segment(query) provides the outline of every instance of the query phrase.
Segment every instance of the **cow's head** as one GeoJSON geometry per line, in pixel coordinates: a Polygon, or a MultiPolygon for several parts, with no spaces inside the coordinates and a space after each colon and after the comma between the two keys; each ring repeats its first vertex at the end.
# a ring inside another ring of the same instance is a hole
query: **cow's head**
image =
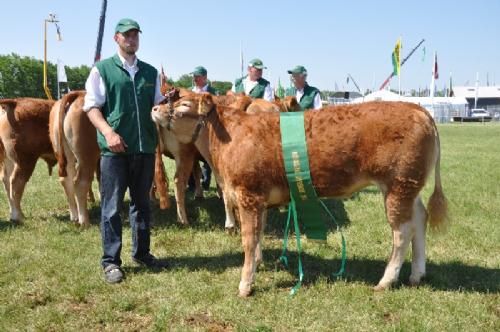
{"type": "Polygon", "coordinates": [[[293,112],[302,111],[302,109],[295,96],[288,96],[283,99],[278,98],[280,97],[275,96],[274,104],[275,104],[280,108],[280,112],[293,112]]]}
{"type": "Polygon", "coordinates": [[[176,102],[171,102],[153,107],[152,112],[152,118],[154,122],[172,132],[181,143],[191,143],[197,140],[200,130],[204,127],[206,118],[210,112],[214,109],[214,101],[211,95],[207,93],[197,94],[186,90],[180,94],[180,98],[176,102]]]}

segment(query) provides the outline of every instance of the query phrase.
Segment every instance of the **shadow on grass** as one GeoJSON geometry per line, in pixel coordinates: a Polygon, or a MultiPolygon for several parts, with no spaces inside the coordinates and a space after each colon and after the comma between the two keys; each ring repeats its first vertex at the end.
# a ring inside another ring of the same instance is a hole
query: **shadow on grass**
{"type": "Polygon", "coordinates": [[[16,222],[12,222],[11,220],[7,219],[0,219],[0,232],[4,232],[8,230],[16,228],[21,227],[24,225],[16,222]]]}
{"type": "MultiPolygon", "coordinates": [[[[489,268],[467,265],[460,262],[454,262],[439,264],[427,262],[427,277],[423,281],[423,285],[428,286],[434,290],[467,292],[496,293],[500,292],[500,269],[489,268]]],[[[199,256],[160,258],[169,265],[165,269],[152,271],[159,273],[168,273],[169,270],[184,269],[191,271],[207,270],[216,273],[222,273],[229,268],[241,267],[243,263],[243,253],[227,253],[219,256],[199,256]]],[[[343,278],[346,282],[360,282],[375,286],[383,274],[386,265],[386,261],[360,258],[348,258],[345,274],[343,278]]],[[[305,275],[303,285],[312,285],[320,279],[327,278],[331,283],[337,279],[331,274],[337,272],[340,266],[340,259],[324,259],[303,252],[302,257],[305,275]]],[[[280,250],[273,249],[263,251],[265,267],[258,269],[270,271],[279,268],[276,262],[281,254],[280,250]]],[[[400,278],[401,282],[395,286],[396,290],[402,284],[407,284],[411,268],[411,262],[406,262],[403,266],[400,278]]],[[[297,277],[297,253],[291,251],[288,255],[289,266],[288,272],[297,277]]],[[[125,267],[126,271],[134,273],[152,272],[142,267],[125,267]]],[[[273,287],[288,288],[295,286],[296,280],[272,285],[273,287]]],[[[272,286],[268,285],[260,289],[264,291],[272,286]]]]}

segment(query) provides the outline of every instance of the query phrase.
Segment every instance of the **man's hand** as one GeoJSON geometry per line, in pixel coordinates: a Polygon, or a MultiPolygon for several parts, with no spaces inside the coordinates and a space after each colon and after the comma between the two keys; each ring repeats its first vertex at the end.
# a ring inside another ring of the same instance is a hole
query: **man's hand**
{"type": "Polygon", "coordinates": [[[106,142],[109,148],[112,152],[117,153],[125,152],[127,147],[128,147],[122,137],[112,130],[103,133],[103,134],[106,140],[106,142]]]}

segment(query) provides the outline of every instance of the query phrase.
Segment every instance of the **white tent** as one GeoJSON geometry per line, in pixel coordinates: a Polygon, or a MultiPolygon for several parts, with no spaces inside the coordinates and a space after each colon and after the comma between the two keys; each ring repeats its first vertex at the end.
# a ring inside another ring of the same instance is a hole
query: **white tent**
{"type": "Polygon", "coordinates": [[[468,103],[465,97],[411,97],[401,96],[388,90],[379,90],[362,97],[357,98],[352,101],[354,103],[359,103],[371,101],[401,101],[414,103],[423,107],[439,122],[449,122],[454,117],[461,116],[465,117],[468,103]]]}

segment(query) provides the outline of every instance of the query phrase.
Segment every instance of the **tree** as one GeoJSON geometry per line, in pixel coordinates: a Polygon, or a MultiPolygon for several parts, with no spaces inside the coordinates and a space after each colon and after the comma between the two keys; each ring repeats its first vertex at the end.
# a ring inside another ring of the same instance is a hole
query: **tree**
{"type": "MultiPolygon", "coordinates": [[[[9,55],[0,55],[0,97],[5,98],[29,97],[42,98],[47,98],[43,89],[43,61],[30,57],[22,57],[14,53],[9,55]]],[[[82,65],[78,67],[65,67],[67,74],[69,87],[73,90],[84,89],[85,83],[90,71],[90,67],[82,65]]],[[[53,97],[56,97],[57,89],[57,72],[56,65],[49,62],[47,65],[47,78],[49,87],[53,97]]]]}
{"type": "Polygon", "coordinates": [[[181,76],[180,75],[179,79],[173,84],[177,87],[189,89],[190,88],[193,86],[193,80],[191,75],[185,74],[181,76]]]}
{"type": "Polygon", "coordinates": [[[212,87],[217,91],[219,95],[223,95],[227,93],[226,92],[232,88],[232,83],[227,81],[212,81],[211,84],[212,87]]]}

